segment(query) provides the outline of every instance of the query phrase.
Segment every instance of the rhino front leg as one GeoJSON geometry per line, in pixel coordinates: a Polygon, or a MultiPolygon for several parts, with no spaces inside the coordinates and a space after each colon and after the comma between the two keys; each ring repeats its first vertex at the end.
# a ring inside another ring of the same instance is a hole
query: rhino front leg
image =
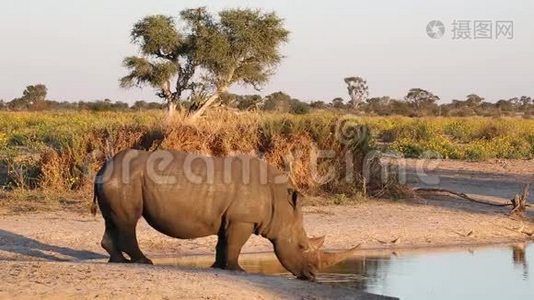
{"type": "Polygon", "coordinates": [[[231,270],[244,271],[238,263],[238,259],[242,248],[246,242],[252,234],[254,230],[254,224],[246,223],[235,223],[229,225],[227,236],[227,260],[226,269],[231,270]]]}
{"type": "Polygon", "coordinates": [[[246,223],[230,223],[224,232],[219,234],[217,246],[216,261],[212,267],[229,270],[244,271],[238,263],[238,259],[243,246],[252,234],[254,229],[254,224],[246,223]]]}

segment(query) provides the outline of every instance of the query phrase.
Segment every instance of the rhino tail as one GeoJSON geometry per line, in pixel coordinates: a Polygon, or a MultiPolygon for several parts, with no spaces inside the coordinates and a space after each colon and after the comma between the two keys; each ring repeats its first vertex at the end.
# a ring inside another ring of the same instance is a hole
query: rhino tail
{"type": "Polygon", "coordinates": [[[94,194],[92,203],[90,209],[92,215],[96,217],[97,209],[97,201],[98,197],[97,192],[97,185],[95,182],[94,187],[94,194]]]}

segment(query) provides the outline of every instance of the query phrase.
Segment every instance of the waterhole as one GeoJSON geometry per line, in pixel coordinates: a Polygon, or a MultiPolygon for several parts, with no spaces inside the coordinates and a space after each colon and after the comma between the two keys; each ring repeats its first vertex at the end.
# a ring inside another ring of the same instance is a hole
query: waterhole
{"type": "MultiPolygon", "coordinates": [[[[534,267],[534,244],[520,244],[462,248],[408,249],[372,251],[364,250],[358,255],[324,271],[317,276],[317,282],[355,288],[371,293],[409,299],[534,299],[534,267]]],[[[247,272],[281,276],[290,278],[294,277],[284,269],[272,253],[259,253],[257,254],[241,254],[240,263],[247,272]]],[[[208,268],[213,262],[213,255],[206,256],[188,256],[156,259],[157,264],[176,265],[185,267],[208,268]]]]}

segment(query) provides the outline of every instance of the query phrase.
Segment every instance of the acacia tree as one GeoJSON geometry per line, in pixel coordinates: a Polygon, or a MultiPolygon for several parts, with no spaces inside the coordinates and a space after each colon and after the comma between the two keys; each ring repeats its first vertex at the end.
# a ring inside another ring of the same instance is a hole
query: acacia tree
{"type": "Polygon", "coordinates": [[[334,98],[331,102],[331,103],[334,108],[339,108],[337,109],[343,108],[345,107],[343,98],[339,97],[334,98]]]}
{"type": "Polygon", "coordinates": [[[534,103],[533,99],[531,97],[527,96],[521,96],[520,99],[520,101],[523,106],[527,106],[533,103],[534,103]]]}
{"type": "Polygon", "coordinates": [[[286,113],[290,111],[291,101],[292,100],[290,96],[283,92],[279,91],[271,94],[265,97],[265,98],[262,109],[265,111],[274,111],[279,112],[286,113]]]}
{"type": "Polygon", "coordinates": [[[349,103],[355,108],[356,108],[366,101],[369,96],[369,89],[366,80],[361,77],[349,77],[344,79],[344,80],[347,85],[348,92],[351,99],[349,103]]]}
{"type": "Polygon", "coordinates": [[[177,28],[172,17],[159,15],[146,17],[135,25],[131,33],[132,41],[140,47],[141,56],[126,57],[123,64],[130,70],[130,74],[121,79],[121,86],[126,87],[149,85],[159,90],[157,95],[166,100],[171,115],[186,92],[191,103],[189,113],[193,119],[199,116],[234,84],[251,85],[257,89],[268,81],[282,57],[279,50],[280,45],[287,41],[289,33],[283,26],[283,21],[273,13],[264,13],[259,10],[243,9],[233,9],[221,11],[217,18],[209,13],[205,8],[183,10],[180,15],[184,28],[177,28]]]}
{"type": "Polygon", "coordinates": [[[46,98],[48,90],[46,86],[43,84],[39,84],[35,85],[31,85],[26,87],[26,88],[23,92],[23,96],[22,98],[35,103],[35,102],[44,101],[46,98]]]}
{"type": "Polygon", "coordinates": [[[188,39],[193,49],[191,53],[192,59],[199,66],[198,75],[200,79],[192,84],[192,96],[193,104],[191,114],[193,119],[199,116],[234,84],[250,85],[259,90],[261,85],[265,84],[274,72],[274,68],[280,63],[282,57],[279,50],[281,44],[287,42],[289,33],[283,26],[283,20],[277,17],[275,13],[264,13],[259,10],[243,9],[234,9],[221,11],[216,18],[204,8],[184,10],[180,16],[187,23],[191,33],[188,39]]]}
{"type": "Polygon", "coordinates": [[[189,49],[187,42],[183,35],[176,27],[172,17],[160,15],[155,15],[146,17],[134,25],[131,33],[132,43],[139,46],[141,56],[132,56],[124,58],[123,65],[131,72],[126,76],[120,79],[120,84],[122,88],[129,88],[135,86],[141,87],[147,85],[157,89],[157,95],[166,100],[169,114],[170,116],[174,113],[184,91],[189,88],[189,82],[193,75],[195,66],[191,61],[188,55],[189,49]]]}
{"type": "Polygon", "coordinates": [[[435,104],[440,98],[432,93],[426,90],[419,88],[412,88],[405,97],[405,101],[413,105],[416,110],[435,104]]]}
{"type": "Polygon", "coordinates": [[[480,105],[485,99],[482,97],[476,94],[470,94],[466,96],[466,98],[465,102],[468,107],[475,107],[480,105]]]}
{"type": "Polygon", "coordinates": [[[48,90],[45,84],[37,84],[35,85],[30,85],[26,87],[23,93],[22,97],[14,99],[8,103],[8,108],[16,110],[23,110],[32,108],[33,109],[41,109],[44,107],[44,103],[46,99],[48,90]]]}

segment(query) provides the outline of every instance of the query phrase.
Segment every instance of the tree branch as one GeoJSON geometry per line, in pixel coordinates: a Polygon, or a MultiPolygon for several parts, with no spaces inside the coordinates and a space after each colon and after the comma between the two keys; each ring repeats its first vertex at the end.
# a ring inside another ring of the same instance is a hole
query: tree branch
{"type": "Polygon", "coordinates": [[[190,115],[190,119],[194,121],[195,120],[205,112],[207,108],[213,104],[219,97],[220,96],[219,92],[215,92],[208,100],[201,105],[201,107],[190,115]]]}
{"type": "Polygon", "coordinates": [[[218,85],[215,92],[201,105],[199,109],[195,111],[190,114],[190,119],[194,121],[200,116],[218,99],[220,95],[228,90],[228,88],[232,83],[236,68],[237,67],[232,67],[234,68],[230,69],[226,77],[220,80],[217,84],[218,85]]]}
{"type": "Polygon", "coordinates": [[[176,99],[180,99],[184,91],[193,89],[194,84],[190,82],[195,73],[197,65],[192,62],[189,59],[182,68],[180,63],[179,69],[179,73],[178,77],[176,81],[176,90],[173,95],[176,99]]]}
{"type": "Polygon", "coordinates": [[[176,59],[175,55],[171,53],[172,54],[166,54],[160,49],[159,48],[155,54],[158,58],[160,58],[165,59],[173,61],[176,59]]]}

